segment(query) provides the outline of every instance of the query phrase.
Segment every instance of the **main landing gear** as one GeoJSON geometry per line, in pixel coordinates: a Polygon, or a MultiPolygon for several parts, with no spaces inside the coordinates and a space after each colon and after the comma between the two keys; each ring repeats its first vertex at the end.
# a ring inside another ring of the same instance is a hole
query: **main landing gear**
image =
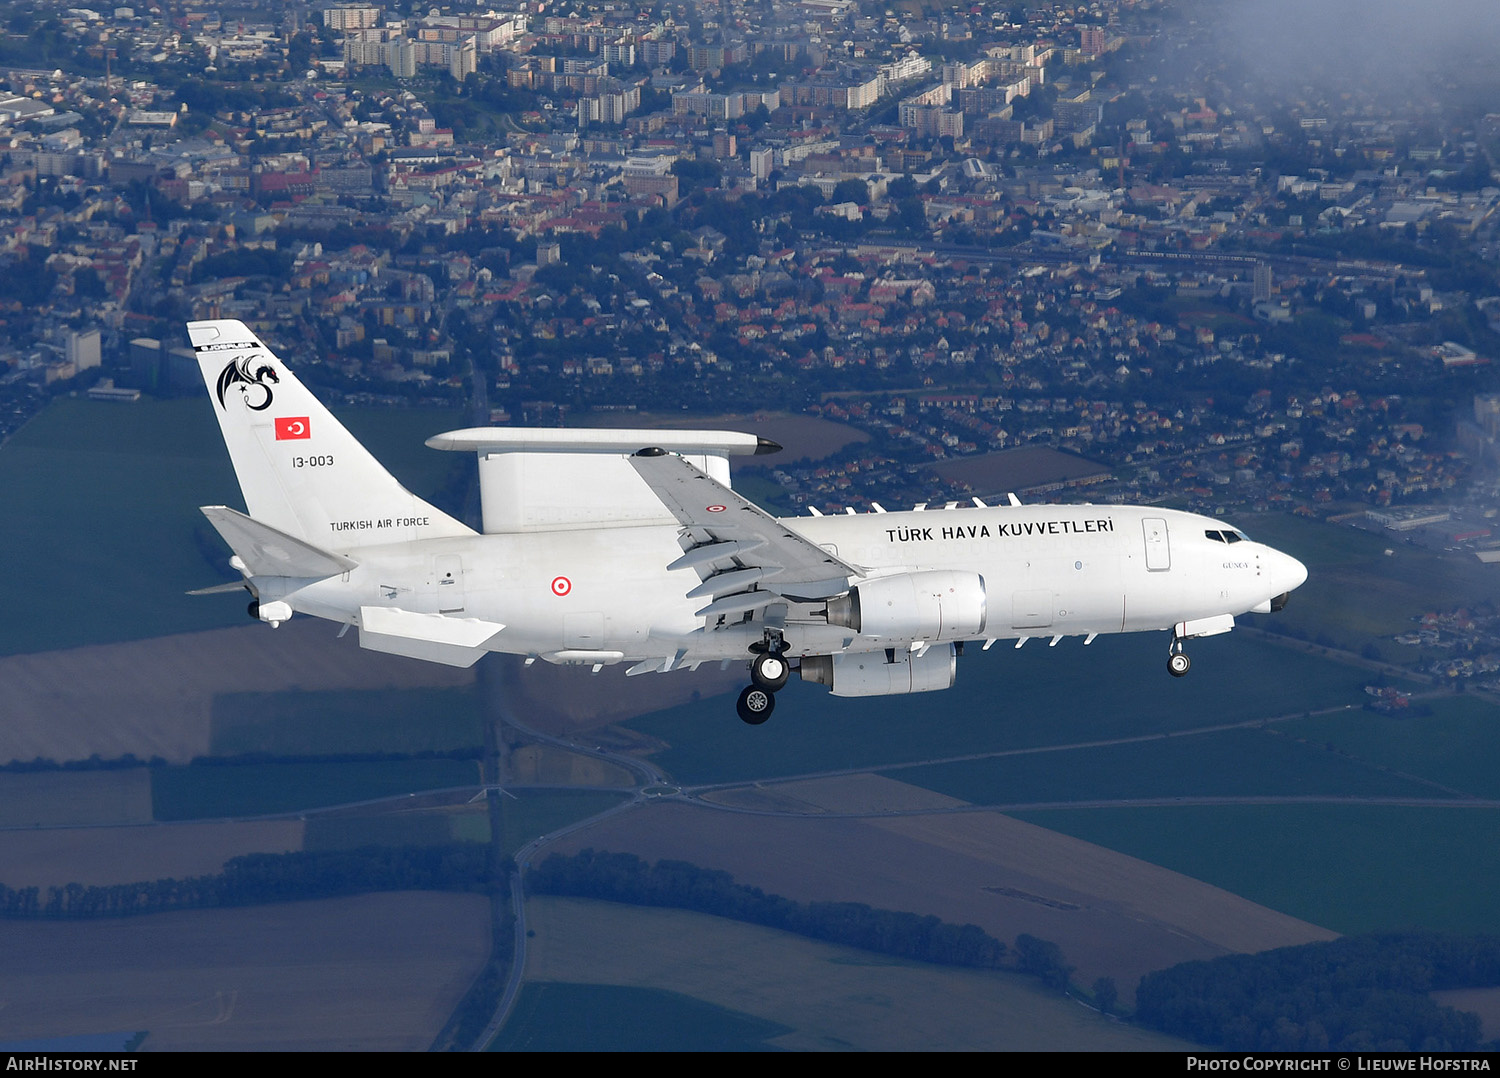
{"type": "Polygon", "coordinates": [[[1169,650],[1169,656],[1167,664],[1168,672],[1174,677],[1181,678],[1187,674],[1191,666],[1191,659],[1183,652],[1183,640],[1174,634],[1169,650]]]}
{"type": "Polygon", "coordinates": [[[752,684],[743,689],[736,704],[739,716],[746,724],[759,725],[768,720],[775,708],[775,694],[752,684]]]}
{"type": "Polygon", "coordinates": [[[751,684],[742,691],[737,702],[737,714],[745,722],[754,726],[763,723],[771,716],[775,706],[775,693],[785,686],[790,676],[791,666],[785,656],[786,645],[781,636],[768,634],[765,641],[752,649],[756,652],[750,663],[751,684]]]}

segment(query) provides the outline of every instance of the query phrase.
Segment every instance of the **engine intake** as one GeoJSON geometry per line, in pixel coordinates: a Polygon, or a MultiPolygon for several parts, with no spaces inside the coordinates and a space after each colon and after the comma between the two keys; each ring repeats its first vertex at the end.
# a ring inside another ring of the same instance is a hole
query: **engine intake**
{"type": "Polygon", "coordinates": [[[943,690],[952,686],[956,679],[956,648],[951,644],[944,647],[931,648],[920,655],[903,650],[889,657],[884,651],[806,657],[801,660],[800,675],[803,680],[830,686],[833,695],[847,697],[894,695],[943,690]]]}
{"type": "Polygon", "coordinates": [[[843,626],[863,635],[934,641],[948,641],[982,637],[986,622],[986,589],[982,575],[970,572],[932,570],[871,579],[858,584],[845,595],[829,601],[827,609],[828,624],[843,626]]]}

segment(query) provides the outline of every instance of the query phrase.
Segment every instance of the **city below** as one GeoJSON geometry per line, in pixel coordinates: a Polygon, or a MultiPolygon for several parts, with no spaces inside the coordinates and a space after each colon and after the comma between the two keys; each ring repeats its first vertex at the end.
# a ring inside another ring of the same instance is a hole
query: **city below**
{"type": "Polygon", "coordinates": [[[798,2],[502,4],[498,7],[188,3],[164,8],[3,4],[0,207],[0,433],[13,430],[59,392],[117,400],[201,392],[181,323],[194,318],[242,318],[333,400],[447,405],[482,423],[641,425],[670,416],[815,416],[857,429],[833,455],[777,464],[755,495],[784,511],[1026,495],[1169,503],[1216,513],[1278,509],[1315,517],[1456,514],[1451,543],[1489,548],[1500,411],[1491,363],[1500,353],[1500,193],[1490,159],[1500,142],[1491,65],[1377,36],[1364,42],[1381,77],[1307,62],[1312,43],[1236,20],[1235,5],[1113,0],[1086,5],[798,2]],[[1028,446],[1069,453],[1027,486],[986,455],[1028,446]]]}

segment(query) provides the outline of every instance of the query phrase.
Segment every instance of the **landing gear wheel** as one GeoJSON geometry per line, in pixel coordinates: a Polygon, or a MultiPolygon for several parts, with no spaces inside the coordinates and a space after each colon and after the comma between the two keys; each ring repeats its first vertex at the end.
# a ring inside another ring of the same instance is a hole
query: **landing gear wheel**
{"type": "Polygon", "coordinates": [[[1179,678],[1185,676],[1189,671],[1191,664],[1190,658],[1183,652],[1174,652],[1169,656],[1168,665],[1168,670],[1171,675],[1179,678]]]}
{"type": "Polygon", "coordinates": [[[247,606],[247,614],[252,620],[259,621],[260,617],[259,609],[260,605],[258,600],[252,600],[247,606]]]}
{"type": "Polygon", "coordinates": [[[757,725],[764,723],[771,715],[775,707],[775,697],[773,693],[752,684],[742,691],[737,702],[737,713],[746,724],[757,725]]]}
{"type": "Polygon", "coordinates": [[[752,680],[755,686],[768,692],[774,693],[786,685],[790,672],[790,665],[780,653],[767,652],[758,655],[751,661],[750,668],[752,680]]]}

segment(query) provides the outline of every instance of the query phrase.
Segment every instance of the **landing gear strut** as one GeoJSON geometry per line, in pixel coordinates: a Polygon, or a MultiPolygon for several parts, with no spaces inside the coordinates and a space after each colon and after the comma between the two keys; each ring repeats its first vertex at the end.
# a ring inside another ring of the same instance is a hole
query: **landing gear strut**
{"type": "Polygon", "coordinates": [[[769,718],[775,707],[775,693],[785,686],[790,676],[791,667],[785,656],[786,644],[779,632],[768,631],[763,642],[752,646],[755,653],[750,663],[751,685],[743,690],[737,702],[737,711],[741,719],[748,724],[759,725],[769,718]]]}
{"type": "Polygon", "coordinates": [[[1191,659],[1184,653],[1182,639],[1174,634],[1169,650],[1168,671],[1172,676],[1180,678],[1187,674],[1191,666],[1191,659]]]}

